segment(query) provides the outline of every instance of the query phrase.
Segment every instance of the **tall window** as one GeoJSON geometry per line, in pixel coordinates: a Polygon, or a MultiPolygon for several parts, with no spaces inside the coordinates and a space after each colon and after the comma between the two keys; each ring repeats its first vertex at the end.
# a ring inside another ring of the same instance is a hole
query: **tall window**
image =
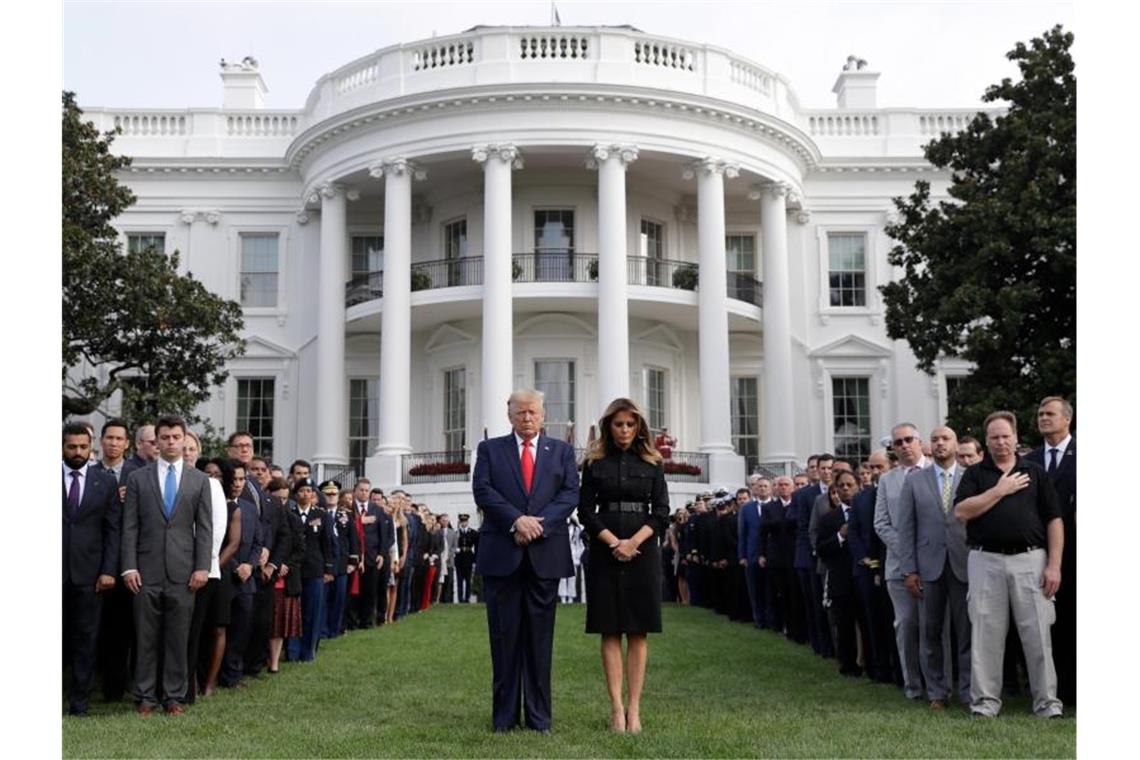
{"type": "Polygon", "coordinates": [[[351,241],[352,277],[364,276],[374,272],[383,271],[383,257],[384,237],[380,235],[354,235],[351,241]]]}
{"type": "Polygon", "coordinates": [[[835,307],[858,306],[866,306],[866,282],[865,235],[861,233],[829,233],[828,238],[830,306],[835,307]]]}
{"type": "Polygon", "coordinates": [[[276,307],[278,298],[278,234],[242,234],[241,239],[240,299],[242,307],[276,307]]]}
{"type": "Polygon", "coordinates": [[[759,461],[758,383],[756,377],[738,377],[732,379],[730,387],[731,423],[732,444],[737,454],[745,458],[746,472],[751,472],[759,461]]]}
{"type": "Polygon", "coordinates": [[[444,450],[451,452],[462,451],[466,445],[466,406],[465,402],[466,382],[465,368],[457,368],[444,371],[444,450]]]}
{"type": "Polygon", "coordinates": [[[138,253],[152,248],[159,253],[165,254],[165,233],[132,233],[127,235],[127,244],[128,252],[133,253],[138,253]]]}
{"type": "Polygon", "coordinates": [[[756,243],[754,235],[726,235],[726,267],[728,272],[746,274],[751,278],[755,271],[755,253],[756,243]]]}
{"type": "Polygon", "coordinates": [[[448,223],[444,227],[444,257],[449,263],[447,269],[448,285],[452,286],[476,284],[467,268],[469,263],[462,260],[468,256],[467,223],[465,218],[448,223]]]}
{"type": "Polygon", "coordinates": [[[575,363],[571,360],[542,360],[535,362],[535,389],[545,393],[545,424],[546,434],[553,438],[566,439],[570,422],[575,419],[575,363]]]}
{"type": "Polygon", "coordinates": [[[378,443],[378,383],[376,379],[362,378],[350,378],[349,435],[349,463],[356,473],[360,474],[364,473],[366,460],[378,443]]]}
{"type": "Polygon", "coordinates": [[[269,378],[240,378],[237,382],[237,408],[236,429],[248,431],[252,435],[255,453],[268,461],[272,460],[273,452],[275,379],[269,378]]]}
{"type": "Polygon", "coordinates": [[[636,261],[642,271],[636,271],[629,284],[642,284],[656,286],[660,286],[664,277],[664,268],[661,262],[664,255],[664,233],[662,224],[642,219],[638,253],[641,258],[636,261]]]}
{"type": "Polygon", "coordinates": [[[666,384],[667,378],[665,369],[646,367],[645,372],[645,408],[648,419],[647,423],[651,430],[655,433],[668,426],[667,415],[667,389],[666,384]]]}
{"type": "Polygon", "coordinates": [[[574,212],[570,209],[543,209],[535,211],[535,228],[534,239],[535,261],[535,281],[573,281],[574,227],[574,212]]]}
{"type": "Polygon", "coordinates": [[[945,375],[946,401],[946,410],[948,415],[952,400],[953,400],[966,379],[965,375],[945,375]]]}
{"type": "Polygon", "coordinates": [[[837,377],[832,379],[833,425],[834,448],[836,456],[862,462],[871,452],[871,440],[869,380],[864,377],[837,377]]]}

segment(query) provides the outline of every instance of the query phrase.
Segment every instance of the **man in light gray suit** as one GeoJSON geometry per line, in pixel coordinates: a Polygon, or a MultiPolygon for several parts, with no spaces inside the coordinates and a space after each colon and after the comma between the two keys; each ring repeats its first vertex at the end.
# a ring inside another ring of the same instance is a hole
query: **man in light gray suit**
{"type": "Polygon", "coordinates": [[[915,426],[910,423],[900,423],[891,430],[891,442],[898,459],[898,465],[881,476],[878,484],[873,524],[876,532],[886,547],[885,578],[894,613],[894,625],[905,696],[910,699],[919,699],[923,697],[919,647],[920,609],[917,601],[906,589],[899,566],[898,525],[899,498],[907,475],[928,466],[922,451],[922,442],[915,426]]]}
{"type": "Polygon", "coordinates": [[[959,671],[957,690],[959,702],[970,705],[970,649],[971,631],[966,598],[967,584],[967,551],[965,525],[955,519],[953,508],[954,495],[963,470],[956,462],[957,440],[955,431],[942,425],[932,431],[930,438],[934,465],[907,476],[899,497],[898,524],[898,561],[906,588],[922,607],[922,624],[920,648],[921,668],[931,709],[943,709],[947,704],[951,677],[951,663],[945,660],[943,635],[947,602],[957,641],[956,655],[959,671]]]}
{"type": "Polygon", "coordinates": [[[183,702],[187,689],[187,646],[195,592],[206,584],[211,564],[212,540],[212,506],[208,476],[192,467],[184,466],[183,453],[186,426],[180,417],[163,417],[155,424],[160,459],[129,474],[122,520],[121,563],[124,585],[134,594],[133,605],[137,638],[135,674],[135,693],[138,713],[146,718],[158,707],[160,697],[167,714],[180,715],[186,711],[183,702]],[[161,679],[157,671],[159,647],[163,658],[161,679]]]}

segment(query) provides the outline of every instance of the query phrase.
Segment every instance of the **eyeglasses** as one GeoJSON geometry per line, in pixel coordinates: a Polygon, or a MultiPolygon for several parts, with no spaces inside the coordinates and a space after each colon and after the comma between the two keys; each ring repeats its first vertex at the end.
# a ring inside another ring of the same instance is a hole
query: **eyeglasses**
{"type": "Polygon", "coordinates": [[[893,440],[893,447],[900,447],[904,445],[907,445],[915,441],[918,438],[915,436],[906,436],[893,440]]]}

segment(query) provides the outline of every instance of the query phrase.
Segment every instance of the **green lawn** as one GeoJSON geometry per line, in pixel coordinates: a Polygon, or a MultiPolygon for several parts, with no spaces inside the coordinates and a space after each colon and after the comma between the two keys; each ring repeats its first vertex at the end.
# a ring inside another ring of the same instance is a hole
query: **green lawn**
{"type": "Polygon", "coordinates": [[[934,714],[921,702],[907,702],[896,688],[838,676],[834,665],[773,634],[730,622],[708,611],[667,605],[664,614],[665,633],[650,637],[649,670],[643,708],[643,735],[614,735],[607,731],[609,710],[600,667],[597,637],[583,634],[584,610],[579,605],[559,608],[555,645],[554,726],[551,737],[524,731],[499,736],[490,732],[490,666],[483,606],[440,606],[385,628],[356,633],[322,646],[315,664],[283,664],[281,675],[260,677],[246,690],[228,691],[198,703],[183,718],[137,718],[130,702],[108,705],[95,701],[89,719],[63,719],[63,756],[68,757],[741,757],[1075,757],[1075,718],[1044,721],[1030,715],[1026,697],[1010,701],[998,720],[978,721],[958,706],[934,714]]]}

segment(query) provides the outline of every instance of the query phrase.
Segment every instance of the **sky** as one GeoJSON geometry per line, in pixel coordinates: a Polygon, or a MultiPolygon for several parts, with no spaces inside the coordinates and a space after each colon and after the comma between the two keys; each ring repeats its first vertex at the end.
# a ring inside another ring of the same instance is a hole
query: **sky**
{"type": "MultiPolygon", "coordinates": [[[[479,24],[531,26],[551,24],[551,2],[541,0],[510,2],[104,2],[63,2],[63,82],[85,107],[210,108],[222,105],[218,59],[236,61],[249,54],[258,59],[268,89],[267,108],[300,109],[316,81],[325,73],[389,45],[454,34],[479,24]]],[[[663,2],[575,2],[560,0],[556,7],[563,26],[632,25],[645,32],[727,48],[788,77],[803,107],[826,108],[836,105],[831,89],[848,54],[856,54],[879,73],[879,107],[976,107],[986,87],[1018,72],[1004,53],[1059,23],[1079,34],[1073,2],[663,2]]]]}

